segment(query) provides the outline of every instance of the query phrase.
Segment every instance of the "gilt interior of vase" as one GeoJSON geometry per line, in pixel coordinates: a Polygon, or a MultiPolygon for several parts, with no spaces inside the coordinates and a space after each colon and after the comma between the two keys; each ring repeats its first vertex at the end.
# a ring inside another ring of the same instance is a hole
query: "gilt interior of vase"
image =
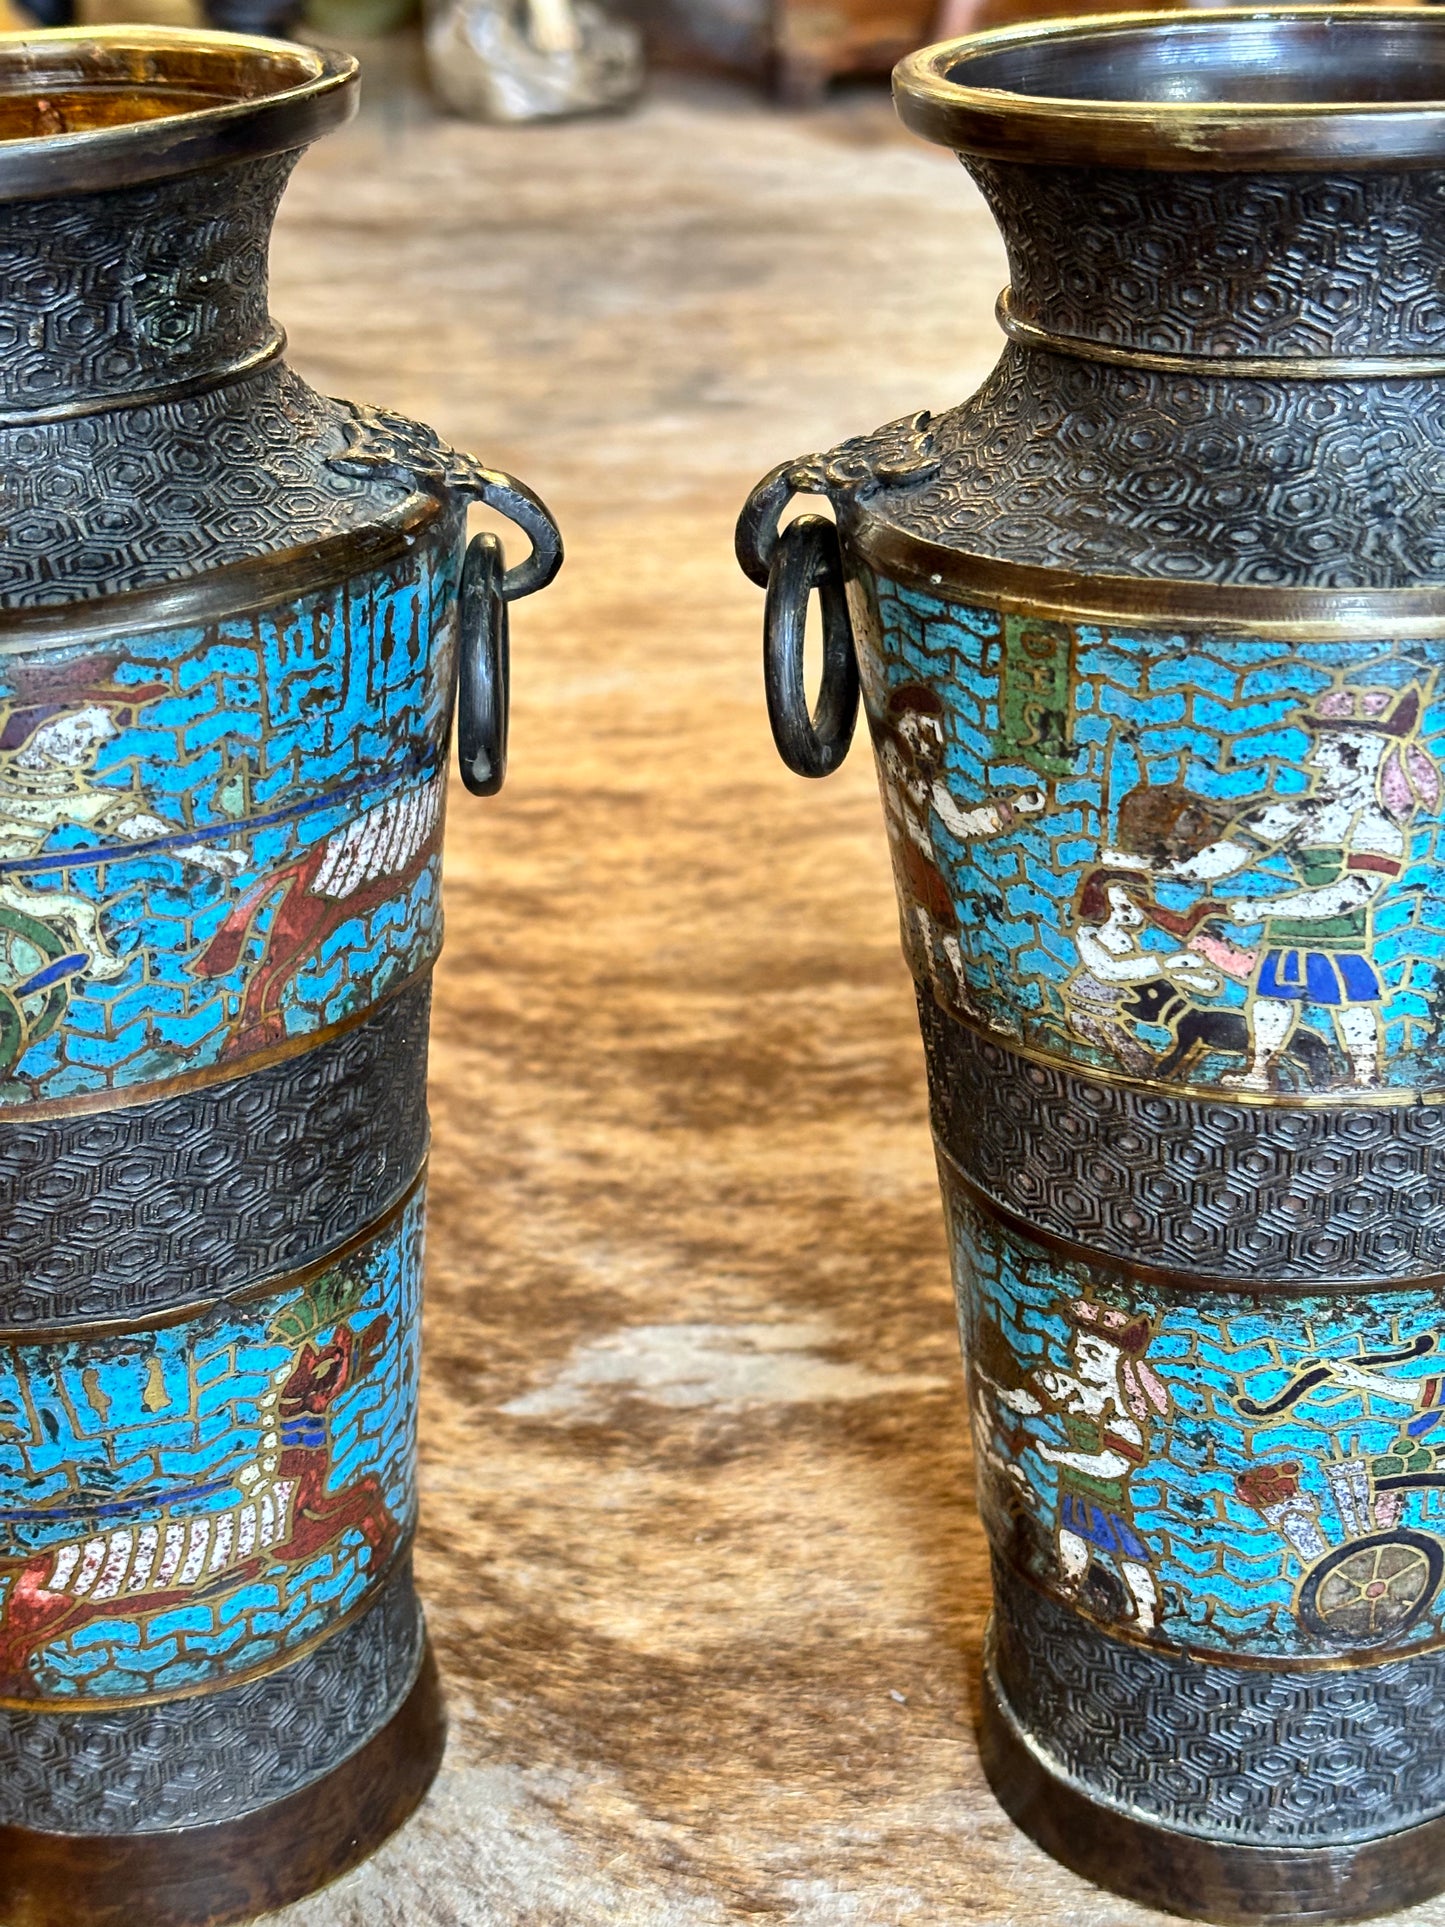
{"type": "Polygon", "coordinates": [[[1174,15],[1142,20],[1081,22],[1074,30],[984,36],[939,65],[940,76],[955,85],[1018,97],[1132,106],[1160,105],[1408,108],[1445,103],[1445,21],[1425,10],[1411,17],[1363,8],[1326,14],[1174,15]]]}
{"type": "Polygon", "coordinates": [[[324,61],[310,49],[203,36],[176,37],[178,44],[144,36],[87,37],[59,34],[52,36],[0,36],[0,141],[26,141],[176,118],[282,95],[316,80],[324,71],[324,61]]]}

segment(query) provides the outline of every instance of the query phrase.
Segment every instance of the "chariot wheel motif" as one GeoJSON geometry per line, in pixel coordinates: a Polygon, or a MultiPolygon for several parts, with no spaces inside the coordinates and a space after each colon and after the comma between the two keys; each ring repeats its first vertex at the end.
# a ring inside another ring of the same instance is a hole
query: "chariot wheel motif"
{"type": "Polygon", "coordinates": [[[1355,1648],[1380,1645],[1403,1634],[1426,1613],[1445,1575],[1445,1548],[1434,1537],[1399,1529],[1354,1540],[1328,1554],[1306,1576],[1299,1595],[1299,1616],[1309,1631],[1337,1646],[1355,1648]]]}

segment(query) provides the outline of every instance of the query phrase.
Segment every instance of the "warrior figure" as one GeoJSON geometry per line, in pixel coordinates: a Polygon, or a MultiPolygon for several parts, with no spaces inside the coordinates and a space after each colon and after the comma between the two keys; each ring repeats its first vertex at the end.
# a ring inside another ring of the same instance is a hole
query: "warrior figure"
{"type": "Polygon", "coordinates": [[[1079,1299],[1067,1307],[1074,1374],[1041,1369],[1029,1375],[1035,1390],[994,1387],[998,1401],[1020,1415],[1054,1414],[1061,1422],[1066,1442],[1062,1447],[1034,1442],[1039,1456],[1059,1469],[1056,1547],[1062,1579],[1071,1594],[1080,1591],[1096,1559],[1114,1568],[1132,1603],[1134,1617],[1141,1631],[1152,1632],[1158,1617],[1158,1592],[1152,1575],[1152,1553],[1135,1528],[1128,1487],[1132,1473],[1147,1460],[1146,1425],[1170,1412],[1169,1393],[1144,1357],[1153,1332],[1148,1318],[1079,1299]]]}
{"type": "MultiPolygon", "coordinates": [[[[1192,856],[1155,867],[1155,873],[1208,885],[1280,856],[1292,863],[1301,886],[1278,894],[1235,897],[1227,912],[1236,925],[1265,927],[1248,1009],[1250,1058],[1246,1069],[1222,1080],[1240,1090],[1268,1091],[1271,1067],[1287,1047],[1306,1005],[1329,1010],[1356,1087],[1373,1088],[1380,1080],[1382,986],[1372,959],[1375,907],[1388,886],[1401,875],[1409,855],[1406,831],[1418,807],[1435,808],[1441,799],[1440,773],[1415,737],[1422,706],[1420,689],[1332,687],[1303,718],[1313,738],[1304,763],[1313,780],[1307,795],[1250,806],[1223,836],[1192,856]]],[[[1121,867],[1145,867],[1121,852],[1106,858],[1121,867]]]]}
{"type": "Polygon", "coordinates": [[[1184,991],[1208,996],[1219,991],[1221,978],[1190,950],[1166,952],[1144,949],[1138,934],[1148,919],[1133,895],[1138,879],[1101,868],[1086,873],[1076,901],[1074,940],[1081,963],[1064,988],[1069,1018],[1076,1035],[1112,1054],[1125,1070],[1142,1077],[1157,1073],[1158,1056],[1138,1040],[1126,1020],[1147,1015],[1147,1021],[1164,1025],[1190,1007],[1184,991]]]}
{"type": "Polygon", "coordinates": [[[1044,792],[1034,788],[972,807],[961,807],[944,782],[945,706],[937,692],[924,684],[908,683],[890,691],[882,724],[875,730],[884,780],[881,785],[889,838],[903,898],[915,927],[905,938],[914,938],[939,993],[976,1015],[963,964],[958,915],[952,892],[939,866],[934,843],[933,818],[959,843],[992,837],[1046,808],[1044,792]],[[936,958],[941,951],[951,973],[951,982],[941,983],[936,958]]]}

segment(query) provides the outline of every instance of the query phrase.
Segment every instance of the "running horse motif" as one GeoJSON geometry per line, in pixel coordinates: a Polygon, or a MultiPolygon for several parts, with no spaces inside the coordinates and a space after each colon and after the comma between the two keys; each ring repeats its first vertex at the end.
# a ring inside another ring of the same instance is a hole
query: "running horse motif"
{"type": "MultiPolygon", "coordinates": [[[[291,1567],[311,1559],[351,1530],[362,1534],[373,1574],[387,1566],[399,1538],[378,1477],[370,1471],[335,1493],[327,1489],[332,1462],[327,1417],[344,1389],[366,1376],[383,1350],[388,1320],[379,1315],[358,1336],[344,1323],[325,1345],[306,1340],[291,1362],[278,1368],[259,1403],[260,1451],[236,1476],[234,1500],[218,1507],[197,1504],[195,1488],[165,1506],[158,1517],[127,1521],[8,1563],[12,1578],[0,1620],[0,1696],[33,1694],[32,1663],[41,1646],[102,1618],[137,1618],[195,1596],[233,1590],[274,1567],[291,1567]]],[[[150,1494],[138,1496],[124,1510],[154,1512],[155,1500],[150,1494]]]]}

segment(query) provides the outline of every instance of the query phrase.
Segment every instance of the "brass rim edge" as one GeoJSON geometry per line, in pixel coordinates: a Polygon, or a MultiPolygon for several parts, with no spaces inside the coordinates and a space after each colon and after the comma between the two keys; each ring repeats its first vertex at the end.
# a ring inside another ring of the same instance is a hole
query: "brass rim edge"
{"type": "MultiPolygon", "coordinates": [[[[1045,96],[952,80],[950,70],[972,57],[1052,40],[1102,38],[1148,26],[1168,28],[1180,39],[1229,24],[1298,18],[1321,23],[1358,16],[1360,8],[1348,4],[1210,8],[1203,17],[1144,10],[1025,22],[926,47],[898,62],[892,77],[899,118],[916,134],[965,155],[1042,164],[1114,165],[1168,171],[1312,170],[1325,165],[1402,169],[1436,167],[1445,131],[1445,101],[1389,102],[1198,102],[1045,96]]],[[[1416,10],[1397,6],[1370,7],[1371,21],[1421,26],[1416,10]]]]}
{"type": "Polygon", "coordinates": [[[287,1038],[283,1042],[237,1060],[205,1066],[164,1082],[146,1084],[119,1091],[89,1092],[66,1098],[41,1099],[34,1102],[0,1105],[0,1139],[8,1125],[26,1125],[58,1118],[140,1108],[217,1084],[236,1082],[267,1068],[326,1045],[374,1017],[399,996],[433,972],[441,946],[439,937],[434,950],[419,967],[388,987],[363,1008],[317,1030],[287,1038]]]}
{"type": "Polygon", "coordinates": [[[156,587],[35,609],[0,611],[0,655],[120,639],[168,627],[215,621],[248,614],[328,587],[405,554],[443,513],[447,505],[441,497],[418,491],[368,525],[306,546],[263,554],[156,587]]]}
{"type": "Polygon", "coordinates": [[[288,86],[150,120],[6,142],[0,150],[0,201],[63,196],[122,188],[302,148],[352,116],[357,108],[359,62],[337,49],[310,48],[266,38],[136,24],[44,30],[38,28],[0,36],[0,55],[32,47],[138,56],[163,63],[167,53],[193,56],[208,51],[223,61],[248,54],[286,63],[297,76],[288,86]]]}
{"type": "Polygon", "coordinates": [[[996,318],[1005,336],[1026,348],[1123,367],[1163,373],[1221,377],[1319,381],[1343,379],[1372,380],[1445,377],[1445,356],[1403,357],[1211,355],[1129,348],[1069,334],[1056,333],[1013,312],[1010,287],[1005,287],[996,302],[996,318]]]}
{"type": "Polygon", "coordinates": [[[141,1695],[56,1700],[0,1696],[0,1711],[48,1715],[96,1714],[114,1710],[125,1710],[188,1699],[211,1698],[282,1671],[308,1656],[376,1605],[382,1583],[391,1576],[402,1559],[415,1548],[416,1528],[414,1522],[401,1537],[389,1560],[373,1576],[368,1572],[368,1586],[361,1598],[318,1633],[299,1643],[281,1658],[257,1665],[222,1681],[184,1689],[166,1689],[141,1695]]]}
{"type": "Polygon", "coordinates": [[[988,1192],[967,1172],[934,1129],[936,1152],[978,1209],[1021,1239],[1095,1274],[1115,1274],[1187,1302],[1206,1295],[1257,1298],[1357,1295],[1367,1291],[1445,1291],[1445,1273],[1437,1271],[1394,1276],[1360,1275],[1345,1277],[1261,1278],[1257,1273],[1239,1275],[1209,1271],[1198,1265],[1187,1271],[1142,1261],[1086,1245],[1036,1225],[988,1192]]]}
{"type": "MultiPolygon", "coordinates": [[[[1128,1647],[1203,1668],[1228,1667],[1246,1671],[1296,1673],[1359,1672],[1445,1651],[1445,1632],[1437,1639],[1409,1646],[1367,1650],[1348,1654],[1311,1656],[1242,1654],[1223,1648],[1190,1648],[1160,1639],[1146,1639],[1116,1623],[1101,1620],[1082,1607],[1077,1600],[1048,1586],[1022,1567],[1009,1560],[1008,1572],[1036,1593],[1066,1608],[1106,1638],[1128,1647]]],[[[985,1639],[987,1658],[994,1620],[992,1613],[985,1639]]]]}
{"type": "Polygon", "coordinates": [[[295,1291],[377,1241],[398,1221],[426,1185],[429,1161],[425,1154],[415,1172],[384,1210],[321,1257],[293,1270],[271,1274],[227,1292],[117,1319],[81,1319],[52,1325],[0,1326],[0,1348],[98,1341],[147,1333],[188,1323],[222,1310],[295,1291]]]}
{"type": "Polygon", "coordinates": [[[929,998],[945,1019],[982,1040],[1025,1061],[1085,1084],[1092,1083],[1143,1095],[1168,1097],[1178,1103],[1201,1107],[1350,1112],[1357,1110],[1435,1108],[1445,1103],[1445,1090],[1352,1090],[1327,1093],[1265,1093],[1136,1078],[1115,1070],[1084,1064],[1028,1043],[1014,1034],[994,1029],[938,1002],[931,985],[914,974],[914,986],[929,998]]]}
{"type": "Polygon", "coordinates": [[[1099,626],[1127,622],[1167,630],[1239,633],[1288,640],[1333,639],[1394,640],[1406,624],[1409,638],[1430,639],[1445,636],[1445,587],[1374,589],[1290,588],[1089,575],[1061,568],[1007,562],[920,537],[887,522],[858,503],[844,501],[840,517],[848,547],[876,573],[947,600],[1099,626]]]}
{"type": "Polygon", "coordinates": [[[155,405],[221,389],[235,383],[278,360],[286,348],[285,330],[273,326],[265,340],[240,356],[202,372],[147,389],[107,393],[54,407],[34,410],[0,410],[0,429],[31,427],[61,421],[155,405]]]}

